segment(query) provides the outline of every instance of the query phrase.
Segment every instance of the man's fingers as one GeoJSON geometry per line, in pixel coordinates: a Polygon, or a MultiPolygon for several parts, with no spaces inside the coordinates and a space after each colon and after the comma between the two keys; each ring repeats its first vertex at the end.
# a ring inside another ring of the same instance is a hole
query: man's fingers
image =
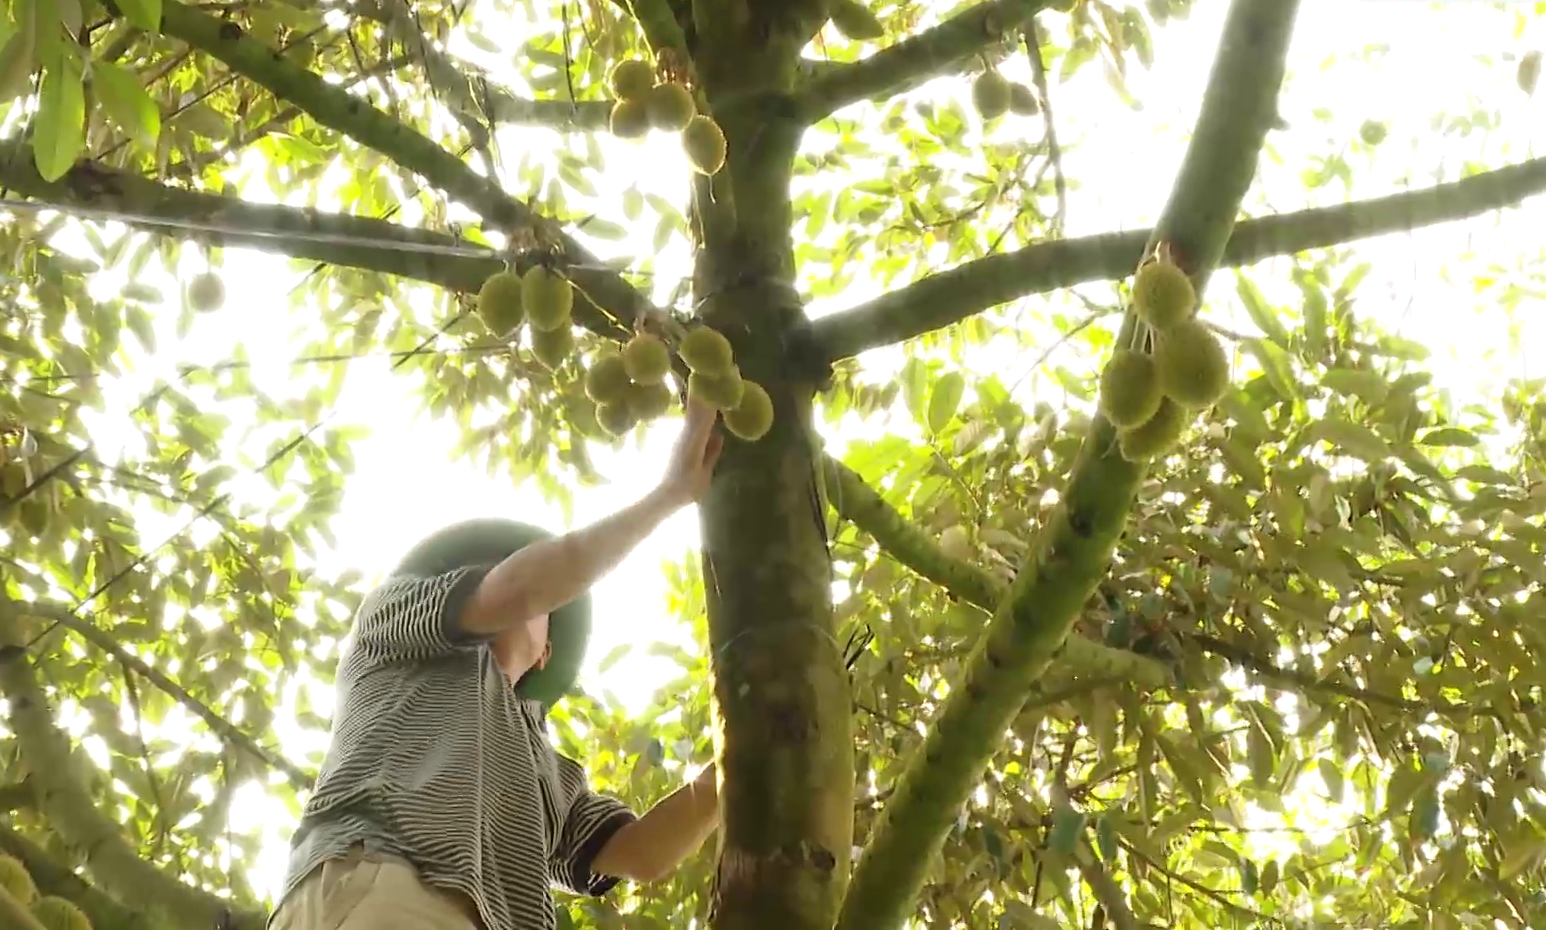
{"type": "Polygon", "coordinates": [[[724,436],[717,431],[710,434],[705,449],[703,462],[706,470],[712,472],[722,451],[724,444],[724,436]]]}
{"type": "Polygon", "coordinates": [[[697,399],[689,399],[686,415],[685,431],[689,434],[694,445],[701,447],[712,432],[718,411],[697,399]]]}

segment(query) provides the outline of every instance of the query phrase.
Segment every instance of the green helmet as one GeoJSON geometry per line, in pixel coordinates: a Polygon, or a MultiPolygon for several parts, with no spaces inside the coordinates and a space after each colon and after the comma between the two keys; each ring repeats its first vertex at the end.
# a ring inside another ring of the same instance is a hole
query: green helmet
{"type": "MultiPolygon", "coordinates": [[[[471,566],[496,564],[531,543],[553,538],[553,534],[534,526],[499,518],[474,518],[442,528],[417,543],[389,573],[396,577],[411,576],[428,577],[471,566]]],[[[573,689],[583,662],[591,627],[591,600],[587,592],[552,613],[549,626],[551,654],[544,668],[530,670],[516,683],[515,689],[524,699],[535,700],[551,706],[573,689]]]]}

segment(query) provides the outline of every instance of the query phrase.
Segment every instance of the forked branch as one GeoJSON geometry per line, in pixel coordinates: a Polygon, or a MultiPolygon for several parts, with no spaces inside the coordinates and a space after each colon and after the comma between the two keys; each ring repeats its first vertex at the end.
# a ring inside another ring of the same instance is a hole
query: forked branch
{"type": "MultiPolygon", "coordinates": [[[[950,557],[910,520],[894,508],[850,468],[829,456],[825,461],[830,501],[837,513],[869,534],[888,555],[963,601],[992,614],[1005,595],[1006,586],[977,566],[950,557]]],[[[1069,635],[1056,658],[1081,680],[1124,681],[1145,688],[1159,688],[1171,683],[1171,673],[1164,663],[1128,650],[1111,648],[1080,635],[1069,635]]]]}
{"type": "Polygon", "coordinates": [[[303,109],[312,119],[393,160],[477,213],[494,228],[509,234],[532,233],[539,241],[560,246],[573,268],[568,272],[578,288],[606,314],[629,325],[642,311],[652,309],[640,293],[616,273],[603,269],[600,260],[558,225],[502,190],[496,180],[480,175],[464,161],[383,110],[289,61],[264,43],[246,36],[236,24],[220,19],[173,0],[164,0],[162,32],[216,58],[234,72],[303,109]]]}
{"type": "MultiPolygon", "coordinates": [[[[1118,279],[1130,274],[1155,230],[1146,229],[1039,243],[1011,252],[985,257],[927,277],[860,305],[815,320],[816,337],[834,361],[913,338],[1012,300],[1089,282],[1118,279]]],[[[1537,158],[1460,180],[1394,195],[1238,222],[1218,264],[1228,267],[1244,266],[1266,259],[1471,217],[1511,206],[1546,190],[1546,158],[1537,158]]]]}
{"type": "Polygon", "coordinates": [[[912,89],[952,70],[996,41],[1012,35],[1037,12],[1046,7],[1051,0],[991,0],[977,4],[935,26],[850,65],[834,66],[809,82],[796,98],[801,118],[807,123],[817,122],[841,108],[866,99],[892,96],[912,89]]]}
{"type": "MultiPolygon", "coordinates": [[[[899,926],[951,824],[1023,701],[1026,689],[1044,673],[1099,581],[1108,572],[1112,552],[1129,517],[1144,468],[1121,457],[1111,425],[1097,415],[1089,428],[1061,499],[967,664],[963,678],[952,688],[921,747],[912,753],[857,865],[839,921],[839,930],[883,930],[899,926]]],[[[1298,5],[1296,0],[1232,0],[1193,137],[1155,236],[1177,246],[1200,288],[1218,262],[1255,172],[1262,145],[1273,119],[1298,5]]]]}

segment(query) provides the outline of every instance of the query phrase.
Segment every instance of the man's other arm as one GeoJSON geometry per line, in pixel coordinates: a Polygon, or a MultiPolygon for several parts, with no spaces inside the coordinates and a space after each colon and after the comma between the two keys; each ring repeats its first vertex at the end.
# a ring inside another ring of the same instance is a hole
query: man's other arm
{"type": "Polygon", "coordinates": [[[653,807],[642,817],[617,829],[596,854],[591,864],[591,870],[598,875],[621,877],[643,883],[659,881],[669,877],[686,859],[694,854],[714,831],[718,822],[717,778],[711,765],[693,781],[681,787],[653,807]]]}

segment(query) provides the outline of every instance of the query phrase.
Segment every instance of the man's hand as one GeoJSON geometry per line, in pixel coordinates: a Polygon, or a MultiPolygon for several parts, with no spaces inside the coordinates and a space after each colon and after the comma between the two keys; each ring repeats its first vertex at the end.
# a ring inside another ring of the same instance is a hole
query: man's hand
{"type": "Polygon", "coordinates": [[[709,488],[723,445],[723,436],[715,428],[718,414],[714,409],[695,400],[689,400],[683,430],[674,447],[666,474],[656,491],[674,508],[698,502],[709,488]]]}
{"type": "Polygon", "coordinates": [[[663,880],[671,875],[681,863],[699,849],[718,824],[718,801],[714,766],[711,762],[694,780],[685,784],[652,808],[640,819],[625,826],[612,836],[596,856],[592,868],[594,873],[648,883],[663,880]]]}
{"type": "Polygon", "coordinates": [[[715,764],[711,761],[694,779],[692,783],[695,791],[708,793],[717,800],[717,773],[715,764]]]}

